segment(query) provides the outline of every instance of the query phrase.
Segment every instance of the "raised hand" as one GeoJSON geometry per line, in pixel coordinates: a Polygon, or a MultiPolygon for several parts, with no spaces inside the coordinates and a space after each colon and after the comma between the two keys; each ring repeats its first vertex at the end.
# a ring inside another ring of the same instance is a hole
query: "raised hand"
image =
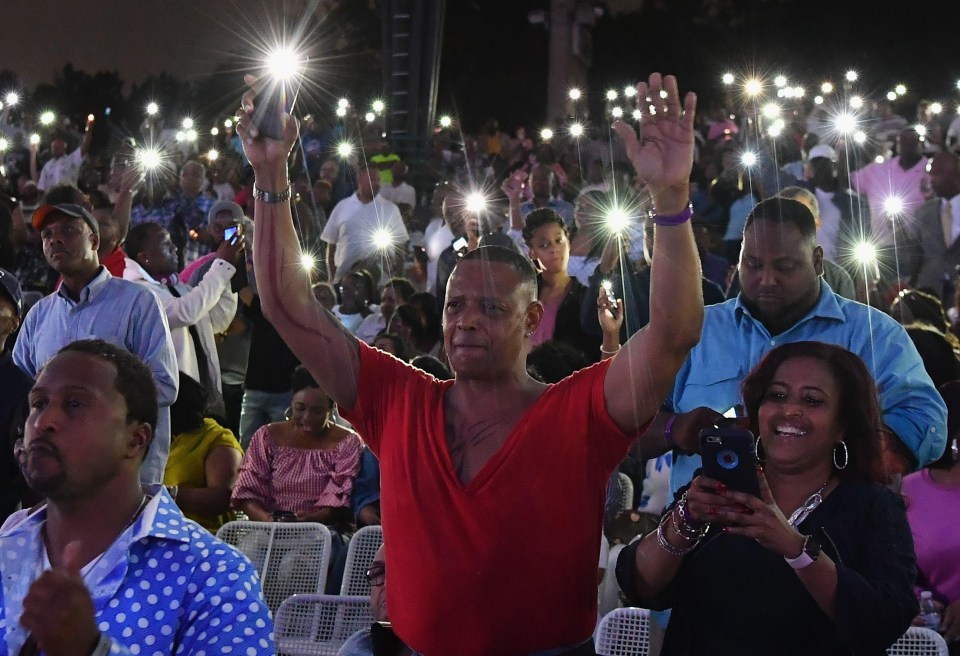
{"type": "Polygon", "coordinates": [[[652,73],[647,84],[642,82],[637,85],[637,95],[641,100],[650,95],[652,108],[644,106],[639,139],[631,126],[618,121],[614,127],[626,145],[627,154],[639,178],[644,181],[656,200],[660,193],[672,187],[687,186],[693,162],[694,133],[693,128],[696,106],[696,95],[691,92],[687,93],[681,107],[676,78],[670,74],[662,78],[661,73],[652,73]],[[661,98],[661,91],[666,91],[666,98],[661,98]]]}
{"type": "MultiPolygon", "coordinates": [[[[615,340],[619,346],[620,329],[623,322],[623,299],[615,299],[612,295],[608,295],[606,288],[601,286],[598,297],[598,319],[605,338],[609,336],[615,340]]],[[[609,351],[614,349],[604,349],[609,351]]]]}
{"type": "MultiPolygon", "coordinates": [[[[243,95],[236,130],[241,139],[244,152],[255,172],[264,171],[272,174],[282,169],[284,177],[286,173],[286,162],[298,134],[298,125],[296,119],[285,113],[284,118],[284,134],[281,140],[260,137],[258,128],[253,121],[256,97],[260,89],[258,79],[251,75],[245,75],[244,80],[249,88],[243,95]]],[[[272,188],[267,191],[278,191],[272,188]]]]}
{"type": "Polygon", "coordinates": [[[521,177],[514,174],[506,178],[501,185],[501,189],[509,200],[519,199],[523,191],[523,180],[526,176],[525,174],[521,177]]]}
{"type": "Polygon", "coordinates": [[[128,166],[120,177],[119,184],[117,191],[122,192],[131,193],[142,183],[146,176],[145,172],[142,167],[134,166],[128,166]]]}

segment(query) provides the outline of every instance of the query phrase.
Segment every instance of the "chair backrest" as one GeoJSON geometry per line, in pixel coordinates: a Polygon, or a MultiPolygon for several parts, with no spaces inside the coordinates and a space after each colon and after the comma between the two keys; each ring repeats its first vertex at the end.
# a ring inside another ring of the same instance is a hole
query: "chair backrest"
{"type": "Polygon", "coordinates": [[[276,612],[282,602],[292,595],[300,593],[319,593],[324,590],[329,564],[331,549],[331,536],[327,527],[319,523],[276,523],[245,521],[233,521],[223,525],[217,533],[217,537],[237,548],[252,561],[260,576],[266,602],[272,612],[276,612]]]}
{"type": "Polygon", "coordinates": [[[629,476],[621,472],[618,472],[618,477],[620,481],[620,490],[621,494],[620,499],[621,510],[630,510],[634,508],[634,488],[633,483],[629,476]]]}
{"type": "Polygon", "coordinates": [[[315,594],[297,594],[285,600],[275,614],[274,636],[278,654],[282,656],[335,656],[346,640],[358,630],[370,627],[373,621],[370,605],[370,597],[315,594]]]}
{"type": "Polygon", "coordinates": [[[621,607],[619,593],[620,591],[619,584],[616,578],[616,564],[620,553],[626,546],[621,544],[610,548],[604,576],[599,585],[598,604],[598,610],[600,617],[604,616],[615,608],[621,607]]]}
{"type": "Polygon", "coordinates": [[[382,527],[378,525],[364,526],[354,534],[349,543],[346,556],[344,573],[340,591],[340,595],[370,595],[370,586],[365,575],[383,541],[382,527]]]}
{"type": "Polygon", "coordinates": [[[646,656],[649,652],[650,647],[649,630],[649,610],[631,607],[615,609],[602,618],[596,632],[596,653],[600,656],[646,656]]]}
{"type": "Polygon", "coordinates": [[[917,627],[910,627],[896,642],[887,649],[887,655],[892,656],[948,656],[948,645],[942,636],[932,629],[917,627]]]}

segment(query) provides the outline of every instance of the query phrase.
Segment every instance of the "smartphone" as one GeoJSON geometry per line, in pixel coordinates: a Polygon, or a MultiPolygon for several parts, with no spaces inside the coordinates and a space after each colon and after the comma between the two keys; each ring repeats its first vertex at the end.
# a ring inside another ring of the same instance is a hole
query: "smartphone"
{"type": "Polygon", "coordinates": [[[259,130],[259,134],[264,137],[278,140],[282,139],[284,130],[282,116],[291,111],[293,95],[289,88],[289,83],[284,80],[278,80],[266,85],[266,88],[257,95],[254,104],[255,108],[253,119],[259,130]]]}
{"type": "Polygon", "coordinates": [[[702,430],[699,435],[703,475],[725,484],[728,488],[760,497],[759,481],[757,475],[757,459],[755,439],[751,431],[739,427],[729,420],[721,420],[715,426],[702,430]]]}
{"type": "Polygon", "coordinates": [[[452,243],[452,247],[455,252],[462,255],[462,253],[468,246],[468,241],[465,237],[461,237],[452,243]]]}
{"type": "Polygon", "coordinates": [[[296,514],[290,511],[274,510],[272,514],[274,522],[297,522],[296,514]]]}
{"type": "Polygon", "coordinates": [[[233,225],[224,229],[224,241],[232,241],[238,236],[239,232],[239,225],[233,225]]]}
{"type": "Polygon", "coordinates": [[[602,288],[606,291],[607,298],[612,304],[611,310],[615,317],[618,313],[617,304],[617,299],[615,295],[613,282],[609,280],[604,280],[601,284],[602,288]]]}

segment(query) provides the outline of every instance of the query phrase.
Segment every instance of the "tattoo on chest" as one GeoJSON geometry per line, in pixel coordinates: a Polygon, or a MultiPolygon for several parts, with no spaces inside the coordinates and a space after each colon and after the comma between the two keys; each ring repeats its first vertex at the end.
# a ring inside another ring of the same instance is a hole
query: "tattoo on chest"
{"type": "Polygon", "coordinates": [[[455,420],[447,422],[447,440],[450,457],[459,478],[463,480],[468,471],[468,467],[475,472],[496,452],[505,433],[502,422],[487,418],[475,420],[455,420]]]}

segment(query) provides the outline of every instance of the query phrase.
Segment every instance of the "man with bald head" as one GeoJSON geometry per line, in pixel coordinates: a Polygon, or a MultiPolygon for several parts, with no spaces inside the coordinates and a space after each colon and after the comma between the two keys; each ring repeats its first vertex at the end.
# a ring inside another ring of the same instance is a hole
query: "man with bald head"
{"type": "MultiPolygon", "coordinates": [[[[289,121],[282,140],[262,139],[253,123],[255,90],[246,93],[238,129],[256,176],[255,258],[264,313],[379,458],[381,469],[384,533],[390,537],[385,564],[391,575],[387,595],[392,628],[411,649],[424,654],[528,656],[590,654],[597,610],[596,570],[607,481],[637,435],[656,413],[687,353],[698,339],[703,313],[698,254],[689,220],[689,176],[693,163],[695,95],[680,99],[675,78],[650,75],[649,92],[658,108],[643,118],[643,143],[630,125],[615,124],[635,168],[651,190],[658,223],[653,264],[650,323],[609,358],[554,385],[542,384],[527,373],[526,358],[545,309],[537,299],[537,277],[529,259],[508,248],[481,246],[461,256],[448,281],[443,312],[443,342],[455,379],[442,382],[358,341],[310,293],[307,274],[299,265],[296,236],[288,202],[271,202],[289,188],[286,159],[298,135],[294,121],[289,121]]],[[[649,86],[640,83],[637,94],[646,97],[649,86]]]]}
{"type": "Polygon", "coordinates": [[[956,268],[960,263],[960,177],[960,160],[956,154],[943,152],[936,154],[931,161],[929,169],[930,183],[936,197],[925,202],[917,211],[915,225],[915,246],[911,281],[914,286],[929,290],[944,301],[948,307],[952,306],[957,272],[956,268]]]}
{"type": "Polygon", "coordinates": [[[398,253],[402,253],[408,240],[408,235],[397,206],[379,196],[381,180],[377,167],[369,166],[359,170],[357,174],[358,189],[355,193],[339,202],[334,208],[320,238],[327,244],[327,263],[330,282],[337,282],[357,264],[366,261],[374,261],[382,271],[384,258],[395,258],[398,253]],[[382,247],[389,243],[389,248],[382,247]]]}
{"type": "Polygon", "coordinates": [[[405,204],[413,208],[417,207],[417,197],[415,188],[407,182],[407,176],[409,172],[409,167],[404,161],[398,161],[393,163],[391,168],[392,174],[392,181],[388,184],[382,185],[380,192],[381,197],[398,205],[405,204]]]}

